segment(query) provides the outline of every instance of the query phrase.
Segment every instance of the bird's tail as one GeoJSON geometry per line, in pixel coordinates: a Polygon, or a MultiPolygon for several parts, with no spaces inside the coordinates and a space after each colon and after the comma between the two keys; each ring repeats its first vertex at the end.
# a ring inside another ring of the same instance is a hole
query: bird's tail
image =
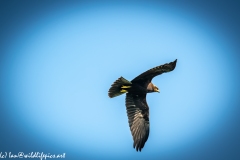
{"type": "Polygon", "coordinates": [[[115,81],[111,86],[111,87],[108,92],[109,97],[112,98],[120,95],[126,93],[129,88],[131,88],[131,84],[132,84],[131,82],[122,77],[121,77],[115,81]]]}

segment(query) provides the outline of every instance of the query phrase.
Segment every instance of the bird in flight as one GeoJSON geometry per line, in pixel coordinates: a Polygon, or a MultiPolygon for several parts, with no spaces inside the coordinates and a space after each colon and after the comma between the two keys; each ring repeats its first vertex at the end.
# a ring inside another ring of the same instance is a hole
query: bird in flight
{"type": "Polygon", "coordinates": [[[135,78],[131,81],[126,80],[125,78],[121,77],[114,82],[111,86],[108,92],[109,97],[112,98],[120,95],[126,93],[126,97],[125,102],[128,118],[129,125],[133,139],[134,143],[133,142],[133,147],[136,148],[136,151],[141,151],[144,146],[144,145],[148,138],[149,134],[149,108],[146,99],[146,93],[160,92],[160,91],[156,85],[155,85],[151,82],[154,77],[159,75],[163,73],[169,72],[175,69],[176,64],[177,62],[177,58],[175,61],[158,66],[151,69],[141,74],[135,78]]]}

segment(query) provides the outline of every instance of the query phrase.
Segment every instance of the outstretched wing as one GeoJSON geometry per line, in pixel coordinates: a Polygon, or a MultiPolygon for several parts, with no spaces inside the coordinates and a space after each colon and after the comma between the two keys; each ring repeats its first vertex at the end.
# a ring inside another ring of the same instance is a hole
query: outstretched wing
{"type": "Polygon", "coordinates": [[[166,72],[170,72],[170,71],[174,70],[176,65],[177,59],[175,61],[168,63],[166,63],[166,64],[155,67],[141,74],[132,80],[131,82],[149,82],[147,83],[151,82],[152,78],[154,78],[156,76],[166,72]]]}
{"type": "Polygon", "coordinates": [[[149,108],[146,101],[146,94],[140,95],[134,95],[130,93],[127,93],[126,96],[126,106],[128,118],[129,125],[133,138],[134,142],[133,147],[140,151],[144,146],[144,145],[148,138],[149,134],[149,108]]]}

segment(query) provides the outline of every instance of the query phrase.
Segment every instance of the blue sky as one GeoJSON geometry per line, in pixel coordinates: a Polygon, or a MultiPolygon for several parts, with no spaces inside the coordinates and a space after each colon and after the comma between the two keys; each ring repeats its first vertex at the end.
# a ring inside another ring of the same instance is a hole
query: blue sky
{"type": "Polygon", "coordinates": [[[177,3],[149,2],[132,2],[104,3],[73,1],[66,2],[62,1],[41,2],[5,4],[11,10],[4,10],[5,15],[1,16],[3,27],[6,31],[1,42],[2,49],[1,64],[1,79],[0,83],[1,91],[2,117],[1,152],[10,151],[16,153],[23,151],[27,153],[36,151],[54,154],[66,153],[67,159],[121,159],[125,158],[140,159],[177,159],[218,159],[232,156],[232,159],[237,159],[237,153],[239,145],[239,117],[235,114],[239,112],[239,72],[237,39],[233,29],[232,22],[225,17],[220,22],[216,16],[219,10],[215,9],[212,13],[204,12],[199,8],[193,9],[194,5],[186,5],[177,3]],[[132,147],[133,143],[128,124],[125,106],[125,96],[120,96],[113,99],[108,98],[108,89],[115,80],[121,76],[129,80],[151,68],[172,61],[178,59],[177,65],[174,71],[155,77],[152,82],[159,87],[162,93],[147,94],[147,101],[150,108],[150,136],[141,153],[136,152],[132,147]]]}

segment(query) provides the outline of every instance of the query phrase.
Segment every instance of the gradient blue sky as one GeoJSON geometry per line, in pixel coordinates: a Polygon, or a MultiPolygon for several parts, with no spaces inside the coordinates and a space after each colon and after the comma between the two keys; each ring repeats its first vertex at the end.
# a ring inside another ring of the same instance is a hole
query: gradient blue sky
{"type": "Polygon", "coordinates": [[[0,13],[0,49],[1,53],[0,66],[0,95],[1,115],[0,152],[41,152],[55,154],[66,153],[67,159],[162,159],[172,160],[181,159],[185,160],[200,159],[240,159],[239,96],[240,82],[239,67],[239,18],[238,3],[221,2],[187,1],[183,2],[171,1],[167,2],[153,1],[124,2],[68,1],[0,1],[0,13]],[[141,153],[135,151],[132,147],[133,143],[129,128],[125,107],[125,96],[121,96],[111,99],[107,96],[108,89],[115,80],[121,76],[130,80],[141,73],[155,66],[170,62],[178,58],[176,69],[172,72],[164,74],[153,79],[153,83],[159,87],[162,93],[148,94],[147,99],[150,109],[150,136],[141,153]]]}

